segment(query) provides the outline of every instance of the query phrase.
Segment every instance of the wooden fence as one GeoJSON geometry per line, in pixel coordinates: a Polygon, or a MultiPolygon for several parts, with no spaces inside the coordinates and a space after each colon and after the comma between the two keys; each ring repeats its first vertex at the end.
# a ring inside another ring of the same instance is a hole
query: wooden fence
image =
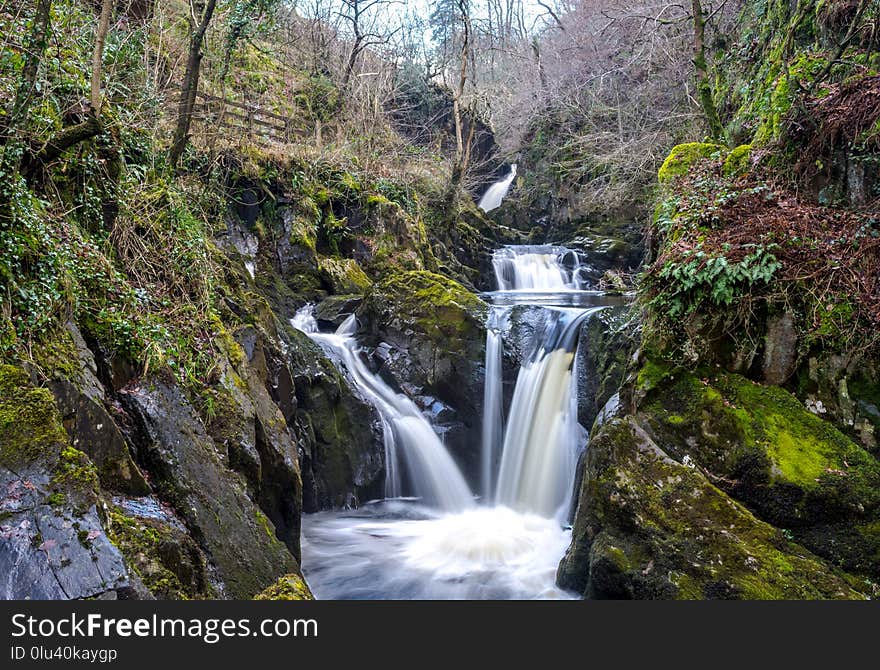
{"type": "Polygon", "coordinates": [[[266,111],[258,107],[199,92],[193,112],[193,119],[205,124],[213,126],[218,133],[222,130],[242,134],[251,139],[289,143],[294,139],[307,134],[302,130],[294,127],[292,118],[266,111]]]}

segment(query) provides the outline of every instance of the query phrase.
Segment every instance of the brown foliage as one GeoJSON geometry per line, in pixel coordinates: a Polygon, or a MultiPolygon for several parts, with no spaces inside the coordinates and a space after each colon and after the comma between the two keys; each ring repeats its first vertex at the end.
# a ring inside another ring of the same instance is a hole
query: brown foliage
{"type": "Polygon", "coordinates": [[[718,166],[696,171],[679,185],[682,200],[680,210],[702,211],[701,217],[692,233],[685,233],[676,242],[669,244],[653,266],[652,271],[659,271],[667,261],[681,259],[686,251],[699,247],[708,257],[725,256],[730,264],[737,263],[754,252],[756,246],[772,246],[772,253],[782,265],[774,276],[774,289],[784,293],[790,286],[807,293],[830,311],[839,300],[845,299],[854,306],[854,318],[861,318],[876,327],[880,326],[880,212],[859,212],[807,203],[790,191],[756,188],[750,177],[744,177],[734,185],[739,194],[712,208],[699,203],[699,181],[718,179],[718,166]]]}
{"type": "Polygon", "coordinates": [[[803,108],[794,110],[788,124],[788,137],[803,148],[795,167],[796,172],[806,179],[818,173],[820,165],[830,163],[832,152],[836,149],[853,147],[859,145],[870,151],[880,151],[880,134],[867,135],[880,118],[880,74],[855,79],[839,84],[833,84],[826,95],[808,100],[803,108]]]}

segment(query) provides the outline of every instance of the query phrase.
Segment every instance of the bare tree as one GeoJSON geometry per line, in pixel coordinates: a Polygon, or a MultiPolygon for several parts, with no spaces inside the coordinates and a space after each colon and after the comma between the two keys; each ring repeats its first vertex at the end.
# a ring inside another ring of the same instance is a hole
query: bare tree
{"type": "Polygon", "coordinates": [[[698,97],[707,121],[711,136],[715,139],[723,139],[724,129],[714,102],[714,93],[709,79],[705,48],[705,18],[700,0],[692,0],[692,10],[694,54],[693,62],[696,76],[698,97]]]}
{"type": "Polygon", "coordinates": [[[362,54],[368,49],[388,43],[395,33],[399,31],[400,27],[389,29],[379,10],[393,3],[393,0],[340,0],[341,4],[338,16],[346,22],[351,32],[351,45],[345,65],[342,83],[342,88],[347,89],[357,63],[362,54]],[[383,24],[385,29],[379,28],[383,24]]]}
{"type": "Polygon", "coordinates": [[[207,4],[203,4],[202,0],[190,0],[190,13],[189,18],[191,31],[186,68],[181,87],[180,99],[178,105],[176,125],[169,154],[171,166],[176,167],[189,139],[189,130],[198,89],[201,62],[203,57],[202,49],[206,32],[216,7],[216,0],[207,0],[207,4]]]}
{"type": "Polygon", "coordinates": [[[472,143],[476,125],[473,117],[472,108],[466,136],[464,126],[464,109],[465,90],[470,74],[473,78],[474,60],[472,37],[472,29],[469,0],[456,0],[458,19],[461,23],[461,40],[459,56],[459,73],[458,82],[453,94],[453,111],[456,141],[456,149],[451,176],[451,195],[456,196],[470,160],[472,143]]]}
{"type": "Polygon", "coordinates": [[[102,103],[101,88],[102,71],[104,48],[114,4],[114,0],[102,0],[101,12],[97,28],[92,60],[92,67],[90,91],[90,102],[92,113],[96,116],[100,116],[102,103]]]}

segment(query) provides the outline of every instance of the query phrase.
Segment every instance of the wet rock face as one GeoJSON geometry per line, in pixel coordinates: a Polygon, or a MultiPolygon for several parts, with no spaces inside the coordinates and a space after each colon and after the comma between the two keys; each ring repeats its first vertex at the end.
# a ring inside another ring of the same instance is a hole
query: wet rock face
{"type": "Polygon", "coordinates": [[[119,551],[108,539],[97,509],[97,473],[85,454],[71,446],[49,390],[33,387],[24,371],[11,366],[0,366],[0,520],[0,599],[66,599],[96,597],[108,598],[125,597],[132,589],[129,575],[119,551]]]}
{"type": "Polygon", "coordinates": [[[303,487],[303,511],[308,512],[337,507],[355,507],[364,502],[382,496],[384,489],[384,449],[376,411],[363,399],[358,397],[321,349],[301,332],[291,330],[289,334],[288,353],[296,390],[297,410],[291,422],[297,435],[302,467],[303,487]]]}
{"type": "Polygon", "coordinates": [[[216,568],[218,576],[229,596],[235,598],[250,598],[282,575],[299,570],[293,555],[276,537],[274,528],[263,512],[248,497],[240,480],[224,466],[217,448],[179,390],[159,380],[149,380],[125,390],[120,396],[134,423],[134,436],[141,458],[161,484],[163,497],[173,504],[196,541],[202,546],[216,568]]]}
{"type": "Polygon", "coordinates": [[[141,583],[139,597],[162,599],[201,599],[223,596],[223,591],[211,583],[205,554],[190,536],[184,524],[171,508],[152,496],[133,498],[117,496],[106,506],[106,528],[111,541],[120,549],[132,573],[141,583]]]}
{"type": "Polygon", "coordinates": [[[224,464],[242,475],[246,481],[249,495],[274,524],[276,536],[286,544],[295,557],[300,557],[299,531],[302,506],[302,484],[298,451],[288,424],[296,413],[296,401],[291,373],[275,339],[254,326],[243,326],[233,334],[243,354],[235,367],[227,360],[218,360],[218,367],[222,372],[219,385],[212,390],[215,408],[205,428],[220,451],[224,464]]]}
{"type": "Polygon", "coordinates": [[[74,446],[84,451],[96,466],[102,487],[112,491],[140,495],[149,494],[149,487],[131,456],[125,439],[108,410],[109,403],[103,386],[97,376],[97,363],[75,324],[69,322],[62,337],[68,337],[77,365],[65,375],[54,371],[46,385],[51,390],[62,417],[63,424],[69,435],[74,446]]]}
{"type": "MultiPolygon", "coordinates": [[[[0,598],[18,600],[78,599],[100,597],[114,599],[125,596],[131,589],[128,572],[119,551],[107,538],[101,521],[94,506],[83,512],[41,504],[9,514],[0,527],[0,598]]],[[[23,480],[10,478],[8,471],[0,471],[0,490],[12,495],[26,484],[34,485],[31,477],[23,480]]],[[[3,514],[11,511],[3,504],[0,509],[3,514]]]]}
{"type": "Polygon", "coordinates": [[[780,385],[787,381],[795,371],[797,355],[798,335],[792,315],[788,313],[773,316],[768,319],[765,341],[763,367],[762,366],[764,381],[769,384],[780,385]]]}
{"type": "Polygon", "coordinates": [[[637,346],[639,330],[635,315],[628,307],[620,306],[602,310],[585,322],[581,329],[577,363],[578,381],[578,421],[589,430],[601,409],[605,406],[609,399],[619,391],[634,351],[637,346]]]}
{"type": "Polygon", "coordinates": [[[804,598],[861,598],[833,569],[719,490],[698,467],[676,460],[653,441],[634,416],[609,420],[591,441],[573,532],[572,544],[559,566],[559,585],[579,591],[589,598],[688,599],[725,598],[751,599],[804,598]]]}

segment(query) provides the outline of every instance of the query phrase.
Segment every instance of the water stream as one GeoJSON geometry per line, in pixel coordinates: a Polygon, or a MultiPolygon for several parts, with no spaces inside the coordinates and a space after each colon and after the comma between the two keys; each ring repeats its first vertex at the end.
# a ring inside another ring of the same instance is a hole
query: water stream
{"type": "Polygon", "coordinates": [[[386,500],[370,502],[357,510],[320,512],[303,518],[303,570],[317,598],[518,599],[575,597],[555,586],[556,567],[571,538],[566,523],[571,510],[576,461],[588,435],[577,421],[577,352],[579,327],[602,307],[601,293],[588,291],[580,275],[581,263],[576,253],[563,247],[505,247],[495,252],[494,263],[498,291],[483,295],[492,304],[487,331],[480,473],[475,473],[480,494],[469,489],[464,476],[426,418],[409,398],[396,392],[368,367],[356,341],[357,321],[352,314],[335,333],[320,333],[309,306],[299,312],[291,324],[310,335],[345,373],[351,384],[375,407],[382,420],[386,459],[386,500]],[[521,364],[510,401],[505,407],[504,350],[517,304],[539,311],[530,351],[521,364]]]}
{"type": "Polygon", "coordinates": [[[498,208],[510,188],[517,173],[517,164],[512,164],[509,174],[503,179],[493,184],[484,194],[478,204],[478,205],[484,212],[488,212],[498,208]]]}

